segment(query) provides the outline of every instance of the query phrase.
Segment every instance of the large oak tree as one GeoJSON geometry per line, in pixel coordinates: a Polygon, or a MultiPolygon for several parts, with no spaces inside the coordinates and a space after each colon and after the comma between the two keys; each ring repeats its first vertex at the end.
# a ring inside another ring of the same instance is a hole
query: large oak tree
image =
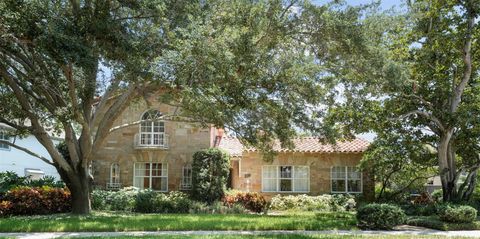
{"type": "MultiPolygon", "coordinates": [[[[96,152],[109,133],[121,127],[113,125],[130,103],[149,92],[162,90],[158,100],[179,106],[178,115],[163,116],[162,120],[190,120],[218,127],[227,127],[236,132],[245,141],[268,151],[268,146],[274,138],[278,138],[287,145],[289,137],[295,134],[296,129],[316,130],[315,115],[327,92],[336,63],[343,61],[353,62],[352,53],[362,48],[361,22],[362,8],[332,5],[316,6],[300,1],[196,1],[70,0],[57,1],[35,0],[6,0],[0,2],[0,122],[15,129],[14,134],[32,134],[47,149],[52,161],[39,157],[56,168],[72,193],[73,213],[90,213],[88,168],[96,152]],[[61,154],[49,136],[53,131],[64,132],[67,153],[61,154]]],[[[34,153],[13,143],[2,141],[30,154],[34,153]]]]}

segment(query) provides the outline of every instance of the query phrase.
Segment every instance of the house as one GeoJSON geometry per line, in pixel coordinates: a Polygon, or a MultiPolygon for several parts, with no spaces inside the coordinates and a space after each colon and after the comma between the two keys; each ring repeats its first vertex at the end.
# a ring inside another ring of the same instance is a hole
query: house
{"type": "MultiPolygon", "coordinates": [[[[39,159],[28,154],[22,151],[12,147],[4,143],[0,143],[0,172],[12,171],[21,176],[27,176],[33,179],[38,179],[44,176],[52,176],[57,179],[61,179],[55,168],[39,159]]],[[[4,124],[0,124],[0,139],[7,140],[38,154],[43,156],[46,158],[50,158],[47,151],[37,140],[32,134],[25,137],[13,137],[8,133],[12,131],[12,128],[4,124]]],[[[61,138],[51,135],[53,141],[57,143],[60,142],[61,138]]]]}
{"type": "Polygon", "coordinates": [[[272,162],[263,161],[261,153],[254,149],[245,147],[234,137],[223,136],[223,131],[212,127],[204,127],[191,123],[168,121],[148,121],[163,115],[168,115],[178,110],[175,106],[157,103],[152,96],[148,105],[144,102],[138,102],[128,107],[122,116],[113,125],[122,125],[141,120],[145,120],[140,124],[114,131],[110,134],[94,158],[93,171],[95,185],[100,188],[113,189],[129,186],[148,188],[159,191],[188,190],[192,187],[192,171],[191,166],[193,154],[199,150],[211,147],[218,147],[228,152],[231,157],[231,187],[238,190],[259,192],[266,196],[276,195],[280,193],[305,194],[315,195],[325,193],[348,193],[363,194],[369,197],[373,196],[374,184],[368,174],[360,171],[356,167],[368,145],[367,141],[360,139],[344,142],[340,142],[336,145],[321,144],[315,137],[301,137],[293,139],[295,145],[294,149],[283,149],[275,144],[274,149],[279,153],[272,162]]]}

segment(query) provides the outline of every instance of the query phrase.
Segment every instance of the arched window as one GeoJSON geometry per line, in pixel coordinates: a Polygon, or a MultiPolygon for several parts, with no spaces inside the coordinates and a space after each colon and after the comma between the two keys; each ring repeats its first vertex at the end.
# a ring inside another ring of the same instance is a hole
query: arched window
{"type": "Polygon", "coordinates": [[[149,110],[142,115],[142,121],[140,129],[140,144],[144,146],[160,146],[165,145],[165,137],[164,133],[165,129],[164,126],[164,122],[160,120],[162,114],[157,110],[149,110]]]}
{"type": "Polygon", "coordinates": [[[110,183],[112,184],[116,184],[120,183],[120,168],[118,163],[114,163],[111,165],[110,174],[110,183]]]}

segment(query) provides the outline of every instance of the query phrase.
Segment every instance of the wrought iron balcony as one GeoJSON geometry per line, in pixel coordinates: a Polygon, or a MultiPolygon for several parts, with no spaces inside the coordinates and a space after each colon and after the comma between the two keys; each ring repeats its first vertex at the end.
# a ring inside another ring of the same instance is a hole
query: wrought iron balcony
{"type": "Polygon", "coordinates": [[[134,142],[134,148],[137,149],[168,149],[169,147],[169,138],[168,134],[162,133],[140,133],[135,135],[134,142]]]}

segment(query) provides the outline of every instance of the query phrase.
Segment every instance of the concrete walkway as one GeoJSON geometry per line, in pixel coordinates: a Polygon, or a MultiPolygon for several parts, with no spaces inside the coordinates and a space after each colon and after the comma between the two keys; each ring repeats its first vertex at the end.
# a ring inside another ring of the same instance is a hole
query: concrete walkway
{"type": "Polygon", "coordinates": [[[131,237],[138,236],[156,236],[175,235],[179,236],[184,235],[264,235],[299,234],[306,235],[323,234],[336,235],[409,235],[414,236],[418,235],[433,236],[442,236],[453,237],[458,236],[474,238],[480,238],[480,231],[440,231],[427,229],[425,230],[414,230],[392,231],[353,231],[343,230],[313,231],[231,231],[168,231],[146,232],[142,231],[132,232],[63,232],[41,233],[0,233],[0,237],[11,237],[25,239],[44,239],[64,237],[90,237],[94,236],[113,237],[127,236],[131,237]]]}

